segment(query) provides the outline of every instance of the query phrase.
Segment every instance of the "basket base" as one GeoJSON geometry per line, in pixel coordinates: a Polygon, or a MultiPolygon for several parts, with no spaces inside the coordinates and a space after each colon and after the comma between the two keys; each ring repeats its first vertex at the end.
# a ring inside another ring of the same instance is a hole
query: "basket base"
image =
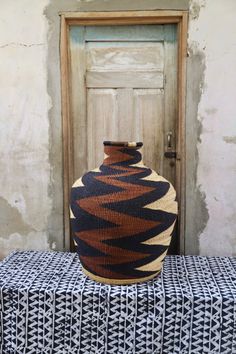
{"type": "Polygon", "coordinates": [[[87,270],[83,267],[82,268],[82,269],[85,275],[89,277],[91,279],[101,283],[112,285],[126,285],[143,282],[150,280],[158,275],[160,275],[161,271],[161,270],[154,274],[153,275],[141,278],[131,279],[114,279],[106,278],[95,275],[87,270]]]}

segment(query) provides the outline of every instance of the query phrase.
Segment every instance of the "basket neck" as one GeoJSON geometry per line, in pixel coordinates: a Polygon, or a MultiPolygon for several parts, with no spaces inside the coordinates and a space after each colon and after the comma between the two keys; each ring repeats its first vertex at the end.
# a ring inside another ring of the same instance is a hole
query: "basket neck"
{"type": "Polygon", "coordinates": [[[143,144],[141,142],[137,143],[135,142],[131,143],[127,142],[104,142],[104,160],[103,164],[106,165],[111,165],[115,164],[122,165],[122,166],[127,165],[142,164],[142,155],[139,150],[142,146],[143,144]]]}

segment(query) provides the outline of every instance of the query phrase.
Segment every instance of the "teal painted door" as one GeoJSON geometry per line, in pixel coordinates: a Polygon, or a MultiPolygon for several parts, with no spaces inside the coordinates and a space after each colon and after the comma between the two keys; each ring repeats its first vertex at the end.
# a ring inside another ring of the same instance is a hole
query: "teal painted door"
{"type": "MultiPolygon", "coordinates": [[[[74,161],[75,179],[90,170],[100,165],[103,159],[103,140],[143,141],[143,162],[176,185],[176,169],[175,158],[166,158],[164,153],[175,150],[177,134],[177,40],[176,25],[130,25],[128,26],[71,26],[69,38],[71,84],[71,109],[73,124],[74,161]]],[[[173,247],[173,252],[177,247],[177,242],[173,247]]]]}

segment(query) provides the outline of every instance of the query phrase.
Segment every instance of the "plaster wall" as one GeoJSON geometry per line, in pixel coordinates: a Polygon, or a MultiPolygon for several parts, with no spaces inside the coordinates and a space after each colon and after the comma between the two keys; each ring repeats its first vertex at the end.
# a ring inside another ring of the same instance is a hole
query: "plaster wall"
{"type": "Polygon", "coordinates": [[[42,13],[48,1],[44,0],[32,3],[28,0],[17,2],[10,0],[1,2],[0,23],[0,76],[1,80],[0,91],[0,172],[0,258],[6,256],[11,250],[24,248],[47,249],[53,246],[48,239],[48,218],[51,212],[52,204],[48,191],[48,187],[50,183],[49,142],[49,128],[48,111],[51,104],[51,100],[47,92],[47,42],[48,22],[42,13]]]}
{"type": "MultiPolygon", "coordinates": [[[[192,253],[198,249],[201,255],[236,255],[236,190],[235,186],[236,174],[236,101],[235,97],[236,73],[236,28],[235,24],[236,4],[235,0],[207,0],[198,0],[191,3],[191,14],[189,30],[189,56],[190,62],[198,57],[196,70],[197,74],[190,71],[188,73],[188,82],[194,85],[193,81],[194,75],[200,77],[200,71],[205,70],[199,82],[198,92],[199,102],[193,118],[187,115],[187,119],[195,120],[197,139],[197,158],[195,158],[196,172],[195,184],[193,191],[198,193],[202,196],[201,207],[205,217],[200,219],[198,209],[199,203],[194,202],[196,207],[191,209],[191,214],[187,220],[189,226],[192,220],[195,224],[203,222],[200,228],[193,230],[187,243],[187,251],[192,253]],[[196,248],[192,249],[191,243],[195,237],[193,244],[196,248]]],[[[193,113],[192,109],[187,106],[187,112],[193,113]]],[[[194,194],[188,196],[194,200],[194,194]]],[[[190,147],[190,136],[188,142],[190,147]]],[[[194,132],[190,132],[193,137],[194,132]]]]}
{"type": "Polygon", "coordinates": [[[236,59],[236,30],[233,17],[236,10],[235,0],[193,0],[189,3],[185,0],[149,0],[145,1],[99,0],[78,1],[74,0],[41,0],[33,3],[29,0],[14,1],[10,0],[1,3],[0,24],[0,170],[1,189],[0,194],[0,259],[15,249],[56,249],[60,250],[64,249],[63,228],[61,114],[59,47],[60,25],[58,11],[89,11],[163,9],[190,9],[190,15],[188,39],[186,124],[187,158],[186,213],[186,253],[215,255],[236,255],[236,189],[234,185],[236,174],[236,126],[235,119],[236,111],[235,94],[236,72],[234,68],[236,59]]]}

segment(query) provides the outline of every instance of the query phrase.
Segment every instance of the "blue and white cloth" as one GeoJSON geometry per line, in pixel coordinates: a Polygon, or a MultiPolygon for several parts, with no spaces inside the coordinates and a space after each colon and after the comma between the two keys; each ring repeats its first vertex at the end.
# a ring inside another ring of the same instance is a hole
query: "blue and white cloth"
{"type": "Polygon", "coordinates": [[[0,354],[161,354],[236,354],[236,257],[166,256],[161,276],[145,283],[127,286],[107,285],[94,282],[84,275],[77,255],[73,253],[25,251],[27,252],[14,252],[0,264],[0,354]]]}

